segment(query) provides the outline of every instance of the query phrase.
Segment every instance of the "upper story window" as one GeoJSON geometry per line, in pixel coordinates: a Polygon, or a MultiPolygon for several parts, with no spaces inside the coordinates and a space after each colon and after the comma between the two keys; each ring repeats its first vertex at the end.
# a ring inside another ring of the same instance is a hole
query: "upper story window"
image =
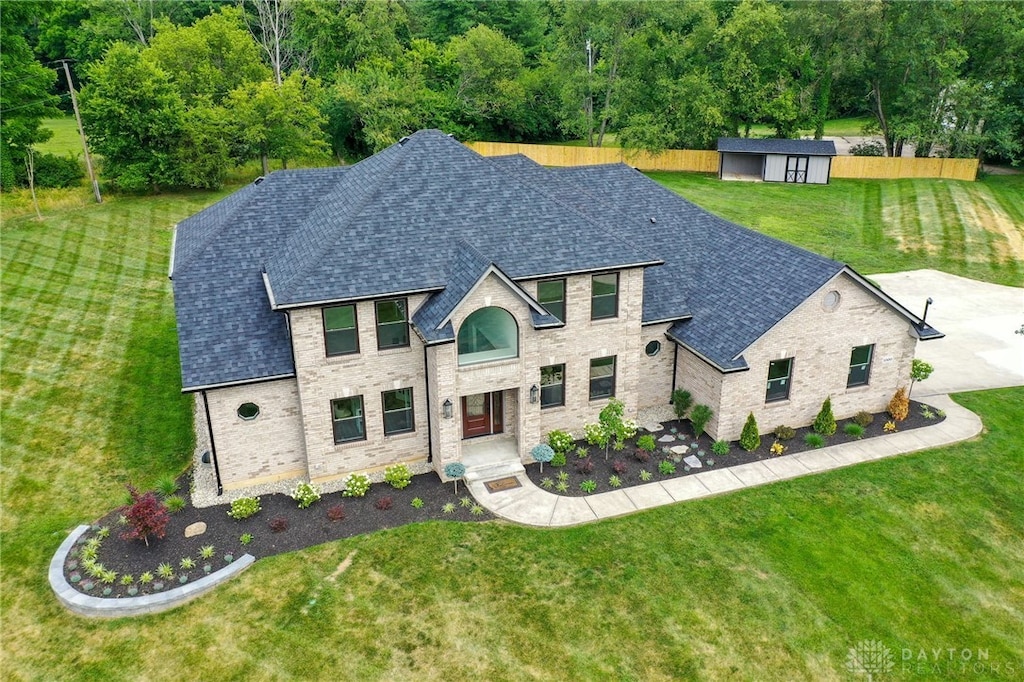
{"type": "Polygon", "coordinates": [[[565,299],[566,279],[552,280],[542,281],[538,283],[538,302],[551,314],[563,322],[566,320],[565,311],[565,299]]]}
{"type": "Polygon", "coordinates": [[[768,377],[766,393],[766,402],[785,400],[789,397],[791,375],[793,358],[788,358],[781,360],[771,361],[769,365],[768,377]]]}
{"type": "Polygon", "coordinates": [[[591,318],[593,320],[618,317],[618,281],[619,277],[617,273],[596,275],[592,276],[592,295],[591,318]]]}
{"type": "Polygon", "coordinates": [[[407,312],[407,299],[398,299],[379,301],[375,303],[378,349],[382,349],[410,346],[407,312]]]}
{"type": "Polygon", "coordinates": [[[358,396],[336,399],[331,401],[334,442],[338,444],[346,442],[362,440],[366,438],[362,395],[358,396]]]}
{"type": "Polygon", "coordinates": [[[565,404],[565,363],[556,365],[540,367],[541,378],[540,387],[540,404],[542,409],[550,407],[561,406],[565,404]]]}
{"type": "Polygon", "coordinates": [[[355,304],[348,304],[323,308],[323,319],[326,354],[331,356],[359,353],[357,318],[355,304]]]}
{"type": "Polygon", "coordinates": [[[500,359],[518,357],[518,326],[513,316],[507,311],[498,307],[486,307],[475,311],[464,320],[458,332],[458,365],[465,365],[500,359]]]}
{"type": "Polygon", "coordinates": [[[869,381],[870,367],[873,354],[873,345],[868,345],[860,346],[852,348],[847,387],[853,387],[863,385],[867,385],[869,381]]]}

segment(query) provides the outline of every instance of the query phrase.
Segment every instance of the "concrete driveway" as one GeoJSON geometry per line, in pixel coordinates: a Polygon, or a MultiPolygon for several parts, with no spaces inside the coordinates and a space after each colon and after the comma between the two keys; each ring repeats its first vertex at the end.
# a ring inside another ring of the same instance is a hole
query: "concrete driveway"
{"type": "Polygon", "coordinates": [[[946,336],[942,339],[918,343],[916,356],[934,366],[935,371],[928,380],[915,385],[912,397],[919,398],[940,394],[1024,385],[1024,335],[1013,333],[1024,325],[1024,289],[981,282],[933,270],[917,270],[906,272],[870,275],[870,279],[880,285],[884,291],[916,314],[922,314],[927,297],[934,299],[928,311],[927,321],[946,336]]]}

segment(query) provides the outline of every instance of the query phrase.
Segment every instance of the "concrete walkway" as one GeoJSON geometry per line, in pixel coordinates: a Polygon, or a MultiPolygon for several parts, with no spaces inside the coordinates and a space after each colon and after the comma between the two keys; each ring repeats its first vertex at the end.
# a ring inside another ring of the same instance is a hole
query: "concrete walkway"
{"type": "Polygon", "coordinates": [[[978,416],[953,402],[947,395],[930,397],[926,403],[945,412],[947,419],[936,425],[866,440],[850,442],[806,452],[700,473],[582,497],[566,497],[547,492],[533,484],[525,474],[516,475],[522,487],[491,493],[486,489],[482,480],[468,482],[468,487],[479,503],[500,518],[526,525],[542,527],[571,526],[624,515],[652,507],[701,498],[893,456],[941,446],[969,439],[982,432],[982,424],[978,416]]]}

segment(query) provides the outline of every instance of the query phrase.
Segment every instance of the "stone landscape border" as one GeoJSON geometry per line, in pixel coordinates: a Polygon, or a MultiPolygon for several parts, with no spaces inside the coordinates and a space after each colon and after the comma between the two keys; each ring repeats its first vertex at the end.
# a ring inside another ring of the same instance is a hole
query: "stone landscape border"
{"type": "Polygon", "coordinates": [[[89,529],[89,525],[80,525],[64,540],[51,560],[48,574],[49,582],[59,601],[69,610],[79,615],[96,618],[113,618],[155,614],[175,608],[195,598],[244,571],[256,560],[251,554],[245,554],[229,565],[195,581],[160,593],[124,598],[108,598],[91,596],[78,591],[65,578],[63,568],[68,555],[79,538],[89,529]]]}

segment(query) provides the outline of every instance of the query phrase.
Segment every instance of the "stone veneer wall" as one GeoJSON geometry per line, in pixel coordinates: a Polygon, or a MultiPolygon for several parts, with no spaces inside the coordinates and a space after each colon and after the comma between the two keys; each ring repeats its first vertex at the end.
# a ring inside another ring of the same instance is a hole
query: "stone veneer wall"
{"type": "MultiPolygon", "coordinates": [[[[305,444],[309,478],[314,481],[328,480],[350,472],[377,469],[396,462],[426,462],[429,450],[427,415],[427,384],[425,376],[423,344],[410,328],[410,347],[377,350],[375,306],[373,301],[359,301],[356,306],[359,341],[359,353],[332,357],[326,355],[321,308],[313,308],[291,311],[290,318],[299,394],[303,407],[302,437],[305,444]],[[362,395],[366,440],[340,444],[334,444],[331,399],[362,395]],[[382,392],[410,386],[413,390],[414,432],[384,436],[382,392]]],[[[409,296],[407,315],[411,315],[425,299],[424,295],[409,296]]]]}
{"type": "MultiPolygon", "coordinates": [[[[221,482],[225,490],[284,479],[306,476],[306,459],[303,445],[301,409],[297,384],[294,378],[208,390],[207,394],[213,431],[213,436],[221,482]],[[259,414],[255,419],[245,420],[237,415],[238,406],[250,401],[259,406],[259,414]]],[[[199,403],[199,419],[202,429],[197,431],[197,440],[208,442],[205,418],[202,412],[202,395],[197,393],[196,399],[199,403]]]]}
{"type": "Polygon", "coordinates": [[[737,439],[749,412],[753,412],[762,433],[768,433],[781,424],[796,427],[811,424],[826,397],[831,396],[833,410],[838,420],[862,410],[874,412],[884,410],[898,386],[909,384],[909,372],[917,341],[910,333],[910,323],[846,274],[840,274],[808,299],[743,353],[750,370],[723,375],[687,352],[688,363],[680,363],[679,384],[693,393],[696,402],[707,402],[716,412],[708,430],[718,438],[737,439]],[[764,403],[769,361],[794,357],[788,400],[764,403]],[[855,346],[875,345],[867,386],[846,388],[851,352],[855,346]],[[837,290],[841,297],[839,306],[830,312],[824,306],[826,294],[837,290]],[[720,397],[716,408],[714,383],[711,379],[714,374],[719,376],[720,397]]]}

